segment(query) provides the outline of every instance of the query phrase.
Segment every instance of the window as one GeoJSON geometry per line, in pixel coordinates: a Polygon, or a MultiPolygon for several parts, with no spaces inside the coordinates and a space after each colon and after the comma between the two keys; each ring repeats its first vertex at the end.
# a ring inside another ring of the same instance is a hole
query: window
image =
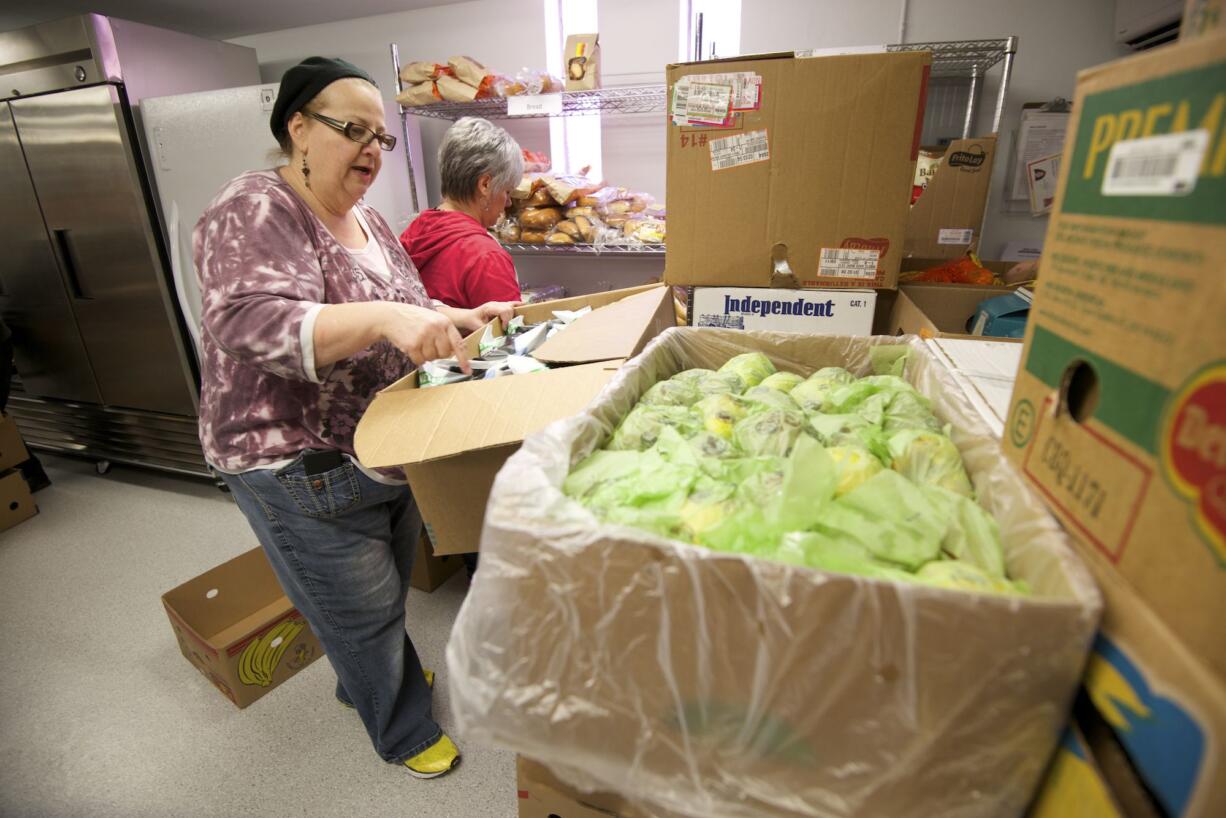
{"type": "MultiPolygon", "coordinates": [[[[585,167],[590,167],[589,176],[597,180],[602,179],[602,135],[600,114],[574,117],[555,118],[550,121],[551,156],[555,170],[576,173],[585,167]]],[[[566,38],[572,34],[598,32],[597,0],[544,0],[547,56],[547,70],[556,77],[564,77],[563,54],[566,38]]]]}

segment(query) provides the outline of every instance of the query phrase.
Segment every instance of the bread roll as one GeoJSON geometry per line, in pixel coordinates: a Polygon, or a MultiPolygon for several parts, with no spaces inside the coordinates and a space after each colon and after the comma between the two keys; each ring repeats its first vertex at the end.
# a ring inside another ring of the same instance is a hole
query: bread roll
{"type": "Polygon", "coordinates": [[[603,221],[611,227],[618,228],[622,228],[631,217],[627,214],[614,214],[606,217],[603,221]]]}
{"type": "Polygon", "coordinates": [[[521,243],[530,244],[544,244],[547,236],[546,231],[522,229],[519,242],[521,243]]]}
{"type": "Polygon", "coordinates": [[[542,187],[536,189],[530,197],[526,201],[526,205],[532,207],[549,207],[555,205],[556,203],[548,188],[542,184],[542,187]]]}
{"type": "Polygon", "coordinates": [[[562,220],[562,212],[560,208],[554,207],[543,207],[539,208],[529,208],[522,211],[518,216],[521,228],[529,230],[546,230],[553,227],[562,220]]]}
{"type": "Polygon", "coordinates": [[[555,232],[549,235],[546,241],[547,244],[556,245],[573,245],[575,242],[572,237],[564,233],[555,232]]]}
{"type": "Polygon", "coordinates": [[[573,239],[577,239],[581,238],[581,232],[576,222],[569,220],[565,220],[558,223],[555,227],[555,231],[567,235],[573,239]]]}
{"type": "Polygon", "coordinates": [[[589,206],[577,206],[566,211],[568,218],[574,218],[580,216],[591,218],[594,214],[593,208],[589,206]]]}
{"type": "Polygon", "coordinates": [[[591,219],[585,216],[573,216],[573,222],[577,227],[579,231],[581,240],[585,243],[592,243],[595,239],[596,233],[596,229],[595,225],[591,219]]]}

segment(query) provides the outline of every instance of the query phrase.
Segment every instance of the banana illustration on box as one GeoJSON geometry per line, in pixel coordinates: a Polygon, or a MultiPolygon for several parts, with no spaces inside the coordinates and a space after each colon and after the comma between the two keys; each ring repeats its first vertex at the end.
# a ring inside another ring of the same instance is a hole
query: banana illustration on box
{"type": "Polygon", "coordinates": [[[250,642],[239,657],[238,668],[239,679],[243,684],[267,687],[272,683],[273,675],[285,651],[305,627],[305,623],[299,620],[287,619],[272,628],[261,637],[250,642]]]}

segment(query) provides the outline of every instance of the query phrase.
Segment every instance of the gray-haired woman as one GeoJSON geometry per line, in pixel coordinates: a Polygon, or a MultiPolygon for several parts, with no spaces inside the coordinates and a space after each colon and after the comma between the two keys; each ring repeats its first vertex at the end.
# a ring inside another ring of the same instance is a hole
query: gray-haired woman
{"type": "Polygon", "coordinates": [[[503,129],[483,119],[469,117],[458,120],[446,133],[438,154],[443,202],[438,208],[420,213],[399,238],[416,266],[428,296],[450,307],[468,309],[492,301],[503,302],[520,300],[520,288],[511,256],[488,231],[507,207],[510,191],[520,182],[523,172],[522,150],[516,141],[503,129]]]}

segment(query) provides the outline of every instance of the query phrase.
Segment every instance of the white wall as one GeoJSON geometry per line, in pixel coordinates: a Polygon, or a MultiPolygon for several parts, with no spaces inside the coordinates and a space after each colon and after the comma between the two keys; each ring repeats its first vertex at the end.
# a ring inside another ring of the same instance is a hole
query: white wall
{"type": "MultiPolygon", "coordinates": [[[[1060,95],[1071,100],[1078,71],[1131,53],[1113,42],[1114,0],[911,0],[907,5],[905,42],[919,42],[1017,35],[1019,43],[1001,127],[1000,152],[996,164],[981,249],[986,258],[996,258],[1007,240],[1042,241],[1048,219],[1003,213],[1002,198],[1012,133],[1017,129],[1022,103],[1049,100],[1060,95]]],[[[903,0],[754,0],[745,3],[742,24],[742,53],[754,53],[816,47],[897,42],[903,0]]],[[[1000,68],[995,68],[984,83],[976,135],[987,134],[999,85],[1000,68]]]]}

